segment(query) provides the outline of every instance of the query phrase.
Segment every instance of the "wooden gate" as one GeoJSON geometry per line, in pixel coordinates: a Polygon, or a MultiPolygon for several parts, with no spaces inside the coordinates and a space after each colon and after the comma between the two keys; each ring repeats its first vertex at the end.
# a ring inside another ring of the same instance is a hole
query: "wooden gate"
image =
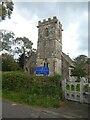
{"type": "Polygon", "coordinates": [[[77,101],[83,103],[90,103],[90,99],[89,101],[90,95],[90,83],[86,82],[82,80],[80,81],[82,82],[68,81],[65,79],[66,80],[62,80],[62,84],[63,94],[65,98],[66,99],[74,101],[77,101]]]}

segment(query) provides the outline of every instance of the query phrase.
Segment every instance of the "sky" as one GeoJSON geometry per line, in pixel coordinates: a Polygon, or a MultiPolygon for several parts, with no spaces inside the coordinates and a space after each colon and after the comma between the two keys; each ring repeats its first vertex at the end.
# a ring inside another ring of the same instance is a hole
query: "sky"
{"type": "Polygon", "coordinates": [[[52,18],[54,17],[52,16],[56,16],[59,20],[61,23],[64,30],[62,33],[62,51],[67,54],[73,59],[82,54],[87,55],[88,55],[88,4],[87,0],[86,2],[57,2],[54,0],[54,2],[34,2],[27,0],[26,1],[26,2],[22,0],[22,1],[17,2],[17,0],[14,0],[14,10],[11,16],[11,19],[7,19],[4,21],[0,22],[0,29],[5,29],[11,31],[12,31],[15,33],[16,37],[22,37],[24,36],[30,39],[33,43],[33,47],[36,48],[37,48],[38,32],[38,27],[37,29],[38,21],[45,19],[52,18]]]}

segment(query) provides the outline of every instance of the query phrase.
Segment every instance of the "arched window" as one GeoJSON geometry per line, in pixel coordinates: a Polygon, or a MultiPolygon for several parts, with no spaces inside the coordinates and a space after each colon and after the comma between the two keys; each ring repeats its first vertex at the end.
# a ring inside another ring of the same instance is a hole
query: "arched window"
{"type": "Polygon", "coordinates": [[[47,66],[48,68],[48,64],[47,62],[47,66]]]}
{"type": "Polygon", "coordinates": [[[45,36],[49,36],[49,31],[47,27],[45,30],[45,36]]]}
{"type": "Polygon", "coordinates": [[[44,67],[48,67],[48,63],[47,62],[45,63],[44,61],[44,67]]]}
{"type": "Polygon", "coordinates": [[[45,61],[44,63],[44,68],[45,66],[45,61]]]}

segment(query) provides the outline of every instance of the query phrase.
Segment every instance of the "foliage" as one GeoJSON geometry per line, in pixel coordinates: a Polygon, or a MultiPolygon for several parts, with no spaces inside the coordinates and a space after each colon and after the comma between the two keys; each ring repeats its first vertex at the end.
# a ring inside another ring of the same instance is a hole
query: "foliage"
{"type": "Polygon", "coordinates": [[[68,90],[70,90],[70,85],[67,85],[66,88],[68,90]]]}
{"type": "MultiPolygon", "coordinates": [[[[85,84],[87,85],[83,85],[83,91],[88,92],[89,88],[89,84],[85,84]]],[[[66,85],[66,89],[69,90],[73,91],[74,89],[74,85],[71,86],[71,88],[70,90],[70,85],[66,85]]],[[[80,91],[80,84],[77,84],[76,87],[76,91],[80,91]]]]}
{"type": "Polygon", "coordinates": [[[62,92],[60,81],[53,78],[54,77],[42,76],[30,76],[26,73],[22,72],[4,72],[2,75],[3,79],[2,84],[3,82],[2,87],[3,89],[7,89],[11,91],[23,91],[23,92],[25,91],[26,93],[33,94],[48,96],[48,95],[55,98],[61,98],[62,92]]]}
{"type": "Polygon", "coordinates": [[[26,91],[22,92],[16,92],[5,90],[3,90],[3,95],[2,93],[3,98],[5,98],[13,101],[19,103],[25,103],[29,105],[35,106],[50,107],[54,107],[55,108],[60,107],[61,102],[60,99],[52,98],[54,97],[39,95],[35,94],[31,94],[24,92],[26,91]]]}
{"type": "Polygon", "coordinates": [[[19,52],[24,53],[30,53],[32,50],[32,46],[33,44],[28,38],[24,37],[17,37],[16,40],[15,40],[18,45],[22,45],[21,48],[17,47],[18,52],[21,53],[19,52]]]}
{"type": "Polygon", "coordinates": [[[15,71],[20,69],[18,63],[16,63],[16,62],[13,58],[13,57],[7,54],[2,54],[1,58],[2,56],[2,71],[15,71]]]}
{"type": "Polygon", "coordinates": [[[7,16],[10,20],[12,12],[14,7],[13,8],[14,4],[12,1],[13,0],[3,0],[3,3],[1,0],[0,5],[0,16],[2,20],[5,20],[7,16]]]}
{"type": "Polygon", "coordinates": [[[1,36],[0,43],[1,44],[0,49],[2,51],[7,51],[9,54],[14,55],[16,53],[13,51],[16,51],[12,49],[12,47],[15,43],[15,34],[13,32],[5,30],[0,30],[0,33],[2,37],[1,36]]]}
{"type": "Polygon", "coordinates": [[[89,84],[87,84],[83,86],[83,90],[86,92],[88,92],[89,88],[89,84]]]}
{"type": "Polygon", "coordinates": [[[29,56],[33,55],[32,54],[32,52],[36,51],[33,49],[32,48],[33,43],[27,38],[25,37],[21,38],[23,37],[18,37],[16,38],[14,33],[11,31],[4,30],[0,30],[0,33],[2,37],[1,36],[0,43],[0,51],[2,51],[2,53],[7,53],[14,56],[14,57],[18,56],[22,54],[29,56]]]}
{"type": "Polygon", "coordinates": [[[80,78],[81,77],[85,77],[87,75],[85,66],[87,61],[87,56],[83,55],[79,55],[78,57],[74,59],[74,67],[71,72],[72,72],[72,76],[77,76],[79,80],[80,78]]]}
{"type": "Polygon", "coordinates": [[[23,70],[24,66],[24,55],[25,57],[24,53],[22,54],[21,54],[18,60],[19,67],[20,66],[23,70]]]}
{"type": "Polygon", "coordinates": [[[56,73],[54,76],[54,79],[59,79],[57,80],[61,79],[61,74],[60,73],[56,73]]]}
{"type": "MultiPolygon", "coordinates": [[[[2,71],[2,57],[0,55],[0,71],[2,71]]],[[[0,74],[1,76],[1,72],[0,74]]]]}
{"type": "MultiPolygon", "coordinates": [[[[32,49],[31,51],[27,53],[29,55],[27,56],[26,57],[25,53],[23,53],[19,56],[18,61],[19,66],[23,69],[24,68],[24,64],[28,61],[26,60],[29,60],[29,66],[30,68],[35,69],[36,68],[35,63],[36,65],[36,60],[35,62],[36,57],[35,56],[36,52],[35,49],[32,49]],[[33,64],[33,68],[32,66],[33,64]],[[34,57],[35,57],[35,58],[34,58],[34,57]]],[[[30,72],[30,74],[31,74],[31,73],[30,72]]]]}
{"type": "Polygon", "coordinates": [[[39,106],[46,107],[60,107],[61,94],[61,90],[60,81],[58,79],[54,79],[54,77],[42,76],[31,76],[24,72],[3,72],[2,75],[3,78],[2,83],[3,94],[2,95],[3,97],[14,101],[17,102],[21,103],[25,103],[29,105],[39,106]]]}

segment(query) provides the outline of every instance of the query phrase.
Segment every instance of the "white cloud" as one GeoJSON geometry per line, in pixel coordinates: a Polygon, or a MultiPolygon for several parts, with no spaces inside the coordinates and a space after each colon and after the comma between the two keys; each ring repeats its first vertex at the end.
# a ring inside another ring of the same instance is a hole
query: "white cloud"
{"type": "MultiPolygon", "coordinates": [[[[43,18],[49,18],[46,16],[52,15],[56,15],[57,12],[56,7],[51,5],[50,11],[47,9],[45,9],[48,4],[43,8],[43,6],[39,6],[36,8],[36,6],[32,6],[31,4],[30,4],[32,7],[29,6],[28,5],[28,9],[26,5],[26,10],[23,4],[21,11],[17,10],[17,9],[14,5],[14,10],[12,16],[10,20],[8,19],[0,23],[0,29],[6,29],[14,32],[17,37],[21,37],[25,36],[29,38],[34,44],[33,47],[36,48],[37,48],[38,32],[37,25],[39,20],[43,18]],[[34,7],[35,9],[35,11],[31,8],[34,7]],[[53,11],[54,9],[54,13],[53,11]],[[38,8],[39,7],[41,8],[38,8]]],[[[61,23],[63,23],[62,25],[64,28],[63,34],[62,34],[63,52],[67,53],[65,54],[69,53],[70,57],[72,58],[82,53],[85,53],[86,55],[87,51],[80,49],[80,44],[81,46],[83,41],[82,38],[82,33],[85,32],[83,33],[87,32],[88,14],[88,7],[86,10],[86,6],[84,10],[80,8],[78,10],[76,5],[75,7],[75,12],[72,8],[72,3],[71,5],[70,3],[71,7],[68,7],[70,8],[64,6],[65,10],[63,13],[63,9],[60,9],[58,14],[60,15],[60,20],[62,17],[61,23]]],[[[85,39],[87,35],[84,35],[85,39]]],[[[81,48],[83,48],[82,45],[81,48]]],[[[21,2],[23,2],[22,0],[21,2]]],[[[80,7],[79,5],[78,7],[80,7]]]]}
{"type": "Polygon", "coordinates": [[[37,42],[38,36],[38,32],[37,28],[35,24],[37,23],[38,19],[38,18],[35,14],[33,17],[30,21],[28,20],[27,20],[18,14],[14,12],[12,15],[12,19],[10,20],[8,19],[4,21],[1,23],[0,24],[0,29],[5,29],[11,31],[13,31],[15,33],[16,37],[24,37],[24,36],[29,38],[34,44],[33,47],[36,48],[37,48],[37,42]]]}
{"type": "Polygon", "coordinates": [[[63,50],[65,53],[69,53],[70,55],[76,52],[76,48],[77,50],[79,46],[78,45],[78,37],[77,33],[79,25],[79,23],[77,22],[75,23],[70,23],[68,27],[64,32],[63,30],[62,36],[63,50]]]}

